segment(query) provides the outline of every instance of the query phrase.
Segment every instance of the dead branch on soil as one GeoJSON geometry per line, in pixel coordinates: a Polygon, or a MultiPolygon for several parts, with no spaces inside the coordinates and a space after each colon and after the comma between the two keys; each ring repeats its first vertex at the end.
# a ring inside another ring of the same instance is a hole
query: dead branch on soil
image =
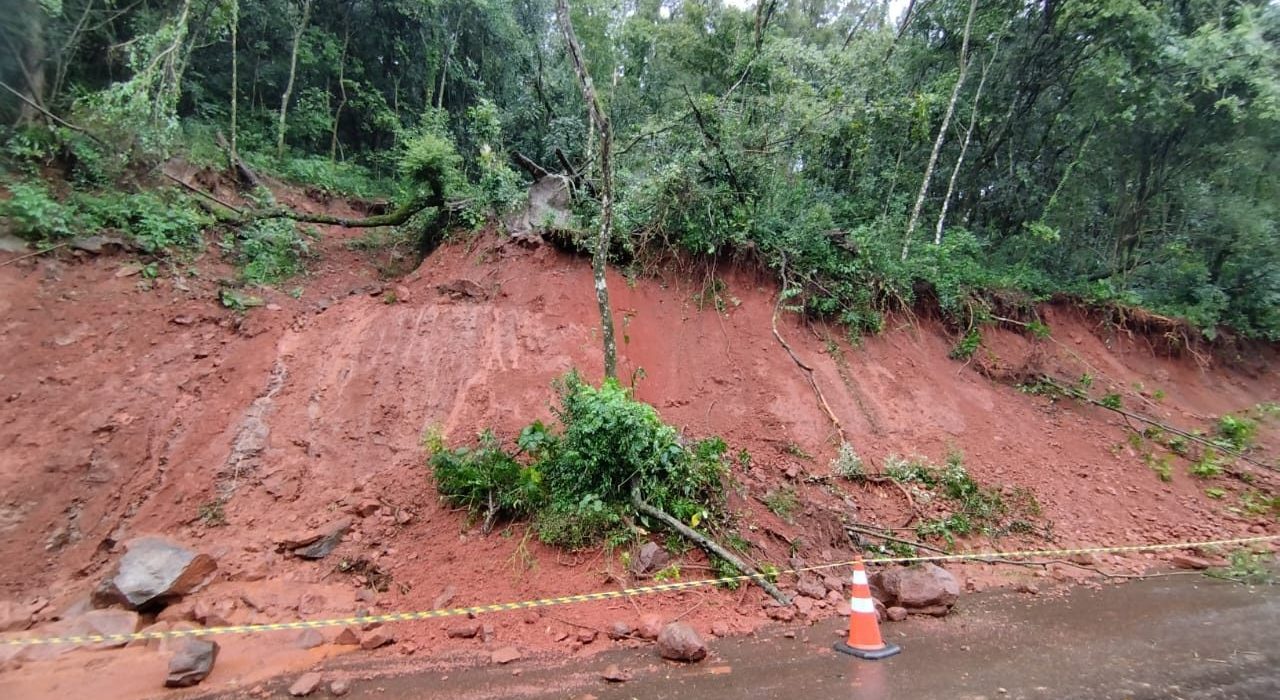
{"type": "Polygon", "coordinates": [[[821,389],[816,381],[814,369],[801,360],[792,348],[779,332],[777,322],[779,311],[788,285],[786,271],[786,259],[783,255],[781,270],[782,287],[775,304],[771,321],[772,333],[775,338],[788,354],[798,367],[802,369],[810,385],[818,398],[820,405],[835,428],[842,443],[847,443],[847,439],[841,423],[834,413],[821,389]]]}
{"type": "Polygon", "coordinates": [[[631,500],[634,507],[639,511],[656,519],[696,544],[710,554],[722,559],[750,578],[782,605],[789,605],[791,601],[757,569],[709,538],[699,533],[667,513],[643,500],[637,484],[632,487],[631,500]]]}
{"type": "MultiPolygon", "coordinates": [[[[844,527],[846,531],[857,544],[858,540],[849,533],[859,533],[875,537],[892,542],[922,549],[939,554],[948,555],[953,553],[922,542],[903,539],[885,533],[877,529],[866,526],[845,523],[844,527]]],[[[1019,561],[994,557],[974,557],[975,561],[991,564],[1005,564],[1021,566],[1046,566],[1046,564],[1039,562],[1019,561]]]]}
{"type": "Polygon", "coordinates": [[[2,267],[23,260],[39,256],[52,251],[65,247],[70,243],[65,242],[24,255],[23,255],[1,262],[0,263],[0,267],[2,267]]]}
{"type": "MultiPolygon", "coordinates": [[[[1131,418],[1169,432],[1262,468],[1275,472],[1280,472],[1280,468],[1249,456],[1241,452],[1151,418],[1116,407],[1107,404],[1071,387],[1065,386],[1044,375],[1041,380],[1066,396],[1112,411],[1127,418],[1131,418]]],[[[1242,473],[1228,468],[1227,471],[1238,478],[1242,473]]]]}

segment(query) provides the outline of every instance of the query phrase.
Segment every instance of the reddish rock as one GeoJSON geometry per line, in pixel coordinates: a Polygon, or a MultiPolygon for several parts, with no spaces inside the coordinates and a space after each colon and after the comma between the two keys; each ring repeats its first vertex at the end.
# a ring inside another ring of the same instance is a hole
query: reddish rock
{"type": "Polygon", "coordinates": [[[666,567],[670,560],[670,556],[661,546],[654,542],[646,542],[639,550],[631,562],[630,569],[631,573],[638,577],[645,577],[666,567]]]}
{"type": "Polygon", "coordinates": [[[366,634],[361,638],[360,645],[362,649],[369,650],[377,649],[390,643],[395,640],[386,633],[380,630],[375,630],[366,634]]]}
{"type": "Polygon", "coordinates": [[[795,609],[790,606],[772,606],[766,609],[766,615],[771,619],[781,622],[790,622],[794,620],[796,615],[795,609]]]}
{"type": "Polygon", "coordinates": [[[826,598],[827,588],[818,578],[808,574],[802,574],[799,578],[796,584],[796,590],[799,595],[818,600],[826,598]]]}
{"type": "Polygon", "coordinates": [[[948,571],[930,563],[916,566],[895,568],[878,572],[871,576],[869,581],[874,598],[886,605],[903,607],[912,612],[923,614],[946,615],[959,597],[959,583],[948,571]]]}
{"type": "Polygon", "coordinates": [[[887,619],[895,622],[904,620],[907,618],[908,614],[907,610],[902,607],[895,606],[887,609],[886,614],[887,619]]]}
{"type": "Polygon", "coordinates": [[[623,670],[616,664],[610,664],[604,671],[601,677],[608,682],[617,683],[625,682],[631,680],[632,676],[629,672],[623,670]]]}
{"type": "Polygon", "coordinates": [[[802,617],[809,617],[813,614],[815,603],[813,599],[802,596],[796,596],[793,600],[793,604],[798,615],[802,617]]]}
{"type": "Polygon", "coordinates": [[[597,632],[594,630],[581,630],[577,636],[577,641],[584,645],[589,644],[595,641],[597,637],[597,632]]]}
{"type": "Polygon", "coordinates": [[[334,645],[353,646],[360,645],[361,641],[359,633],[353,627],[344,627],[334,639],[334,645]]]}
{"type": "Polygon", "coordinates": [[[1197,556],[1179,553],[1172,556],[1170,562],[1173,566],[1180,569],[1195,570],[1201,570],[1210,568],[1211,562],[1206,559],[1197,556]]]}
{"type": "Polygon", "coordinates": [[[727,637],[730,633],[730,628],[728,624],[722,621],[719,621],[712,623],[710,631],[713,636],[720,637],[727,637]]]}
{"type": "Polygon", "coordinates": [[[301,675],[288,689],[288,695],[295,697],[303,697],[311,695],[321,684],[322,678],[320,674],[316,672],[311,672],[301,675]]]}
{"type": "Polygon", "coordinates": [[[632,629],[630,625],[621,621],[616,621],[609,626],[608,633],[609,638],[613,640],[620,640],[629,637],[632,633],[632,629]]]}
{"type": "Polygon", "coordinates": [[[192,611],[195,620],[206,626],[214,627],[231,625],[230,618],[237,606],[235,599],[227,598],[215,601],[199,601],[195,603],[192,611]]]}
{"type": "Polygon", "coordinates": [[[665,626],[657,638],[657,646],[659,654],[664,658],[684,662],[695,662],[700,661],[706,657],[707,651],[705,643],[693,628],[682,622],[674,622],[665,626]]]}
{"type": "Polygon", "coordinates": [[[33,623],[32,614],[28,606],[18,604],[11,601],[2,601],[0,605],[0,633],[20,631],[28,629],[33,623]]]}
{"type": "Polygon", "coordinates": [[[664,627],[664,621],[661,616],[654,614],[647,614],[640,619],[636,634],[643,639],[650,640],[656,640],[664,627]]]}
{"type": "Polygon", "coordinates": [[[344,679],[333,680],[329,688],[331,694],[336,697],[345,696],[350,690],[350,682],[344,679]]]}
{"type": "Polygon", "coordinates": [[[448,629],[447,634],[448,638],[463,638],[467,639],[474,638],[481,633],[481,624],[477,622],[465,622],[453,626],[448,629]]]}
{"type": "Polygon", "coordinates": [[[491,659],[493,663],[502,665],[513,662],[522,658],[522,653],[514,647],[503,647],[492,652],[491,659]]]}
{"type": "MultiPolygon", "coordinates": [[[[91,610],[71,621],[62,634],[69,636],[80,636],[91,635],[114,636],[133,634],[138,629],[139,617],[136,612],[117,609],[91,610]]],[[[95,649],[105,649],[125,646],[129,639],[116,639],[101,642],[85,644],[82,648],[95,649]]]]}

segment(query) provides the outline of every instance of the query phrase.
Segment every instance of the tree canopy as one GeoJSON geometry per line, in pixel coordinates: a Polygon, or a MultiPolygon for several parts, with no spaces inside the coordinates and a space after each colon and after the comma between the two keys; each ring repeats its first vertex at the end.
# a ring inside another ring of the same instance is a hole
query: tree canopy
{"type": "MultiPolygon", "coordinates": [[[[1246,336],[1280,340],[1280,5],[1266,0],[912,0],[904,5],[866,0],[577,0],[572,7],[575,32],[612,130],[613,261],[632,265],[674,253],[691,258],[752,257],[776,272],[794,303],[863,331],[879,328],[884,311],[929,297],[962,325],[979,321],[989,294],[1007,292],[1029,300],[1061,293],[1183,317],[1208,334],[1225,325],[1246,336]]],[[[280,174],[362,194],[404,195],[407,177],[397,164],[428,134],[458,153],[456,187],[490,215],[517,204],[524,188],[509,155],[516,151],[553,170],[566,162],[590,184],[600,180],[595,133],[550,0],[13,0],[17,7],[0,26],[4,158],[12,170],[44,152],[93,175],[95,152],[45,115],[58,114],[139,159],[219,154],[215,134],[229,133],[247,161],[280,174]]],[[[579,204],[585,224],[601,214],[589,186],[579,204]]]]}

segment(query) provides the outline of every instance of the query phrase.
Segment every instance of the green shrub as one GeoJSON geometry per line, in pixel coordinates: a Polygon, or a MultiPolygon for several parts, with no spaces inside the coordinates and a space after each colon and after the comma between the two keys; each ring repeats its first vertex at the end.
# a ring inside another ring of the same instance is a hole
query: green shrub
{"type": "MultiPolygon", "coordinates": [[[[706,521],[720,523],[723,509],[723,458],[727,447],[716,437],[686,446],[675,429],[661,421],[653,407],[635,400],[616,380],[608,379],[596,388],[572,372],[556,382],[560,405],[554,409],[560,424],[557,432],[537,421],[523,429],[516,440],[517,451],[504,451],[493,433],[482,434],[478,447],[446,450],[433,439],[430,461],[439,490],[450,503],[467,507],[472,513],[515,518],[531,515],[541,541],[573,550],[607,539],[616,543],[627,540],[627,518],[645,519],[632,506],[631,491],[634,485],[648,502],[694,527],[706,521]]],[[[660,523],[647,523],[656,529],[660,523]]]]}
{"type": "Polygon", "coordinates": [[[448,503],[466,508],[474,516],[484,515],[490,523],[497,518],[518,518],[529,514],[543,502],[542,479],[536,468],[524,466],[503,450],[497,438],[491,432],[487,431],[480,436],[478,446],[439,451],[432,454],[429,460],[438,489],[448,503]]]}
{"type": "Polygon", "coordinates": [[[299,234],[298,227],[293,221],[285,219],[267,219],[253,222],[239,228],[232,239],[223,243],[224,247],[229,247],[241,269],[241,275],[245,281],[252,284],[267,285],[276,284],[303,271],[305,257],[310,251],[307,240],[299,234]]]}
{"type": "Polygon", "coordinates": [[[1220,437],[1220,441],[1224,442],[1226,446],[1237,451],[1248,449],[1252,445],[1257,433],[1258,425],[1256,421],[1245,417],[1238,417],[1230,415],[1224,415],[1218,420],[1217,432],[1220,437]]]}
{"type": "Polygon", "coordinates": [[[858,481],[864,479],[866,475],[864,465],[862,460],[848,443],[841,443],[836,456],[832,461],[831,465],[833,473],[841,478],[853,481],[858,481]]]}
{"type": "Polygon", "coordinates": [[[57,200],[41,180],[18,180],[8,184],[11,199],[0,201],[0,218],[10,219],[14,233],[29,240],[45,241],[68,237],[74,233],[74,212],[57,200]]]}

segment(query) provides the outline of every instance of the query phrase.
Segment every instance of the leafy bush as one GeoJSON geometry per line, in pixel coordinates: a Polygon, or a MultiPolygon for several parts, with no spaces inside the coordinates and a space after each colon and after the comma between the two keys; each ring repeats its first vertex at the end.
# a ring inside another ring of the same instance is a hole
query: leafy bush
{"type": "Polygon", "coordinates": [[[224,241],[224,247],[229,247],[241,268],[241,275],[247,283],[263,285],[275,284],[304,271],[304,258],[309,252],[309,246],[304,237],[299,234],[297,225],[293,221],[285,219],[267,219],[253,222],[238,229],[230,242],[224,241]]]}
{"type": "Polygon", "coordinates": [[[555,382],[560,404],[554,410],[560,424],[557,432],[537,421],[523,429],[516,440],[517,451],[506,452],[491,433],[482,434],[478,447],[444,450],[442,445],[432,445],[431,465],[441,494],[449,501],[487,517],[532,517],[540,540],[575,550],[607,537],[619,539],[627,517],[638,517],[631,501],[631,489],[637,486],[647,502],[696,527],[705,521],[719,522],[722,514],[725,443],[715,437],[686,446],[674,428],[663,423],[651,406],[635,400],[617,381],[609,379],[596,388],[572,372],[555,382]]]}
{"type": "Polygon", "coordinates": [[[1222,442],[1228,447],[1237,451],[1245,450],[1252,445],[1257,433],[1258,423],[1250,418],[1225,415],[1218,420],[1217,432],[1222,442]]]}
{"type": "Polygon", "coordinates": [[[10,219],[15,234],[35,242],[69,237],[74,231],[74,213],[57,200],[41,180],[17,180],[8,185],[11,199],[0,201],[0,218],[10,219]]]}
{"type": "Polygon", "coordinates": [[[449,503],[466,508],[473,515],[484,514],[489,522],[498,517],[522,517],[532,512],[543,500],[540,474],[535,468],[522,465],[512,456],[503,450],[498,439],[491,432],[487,431],[480,435],[478,446],[439,451],[432,454],[429,460],[439,491],[449,503]]]}

